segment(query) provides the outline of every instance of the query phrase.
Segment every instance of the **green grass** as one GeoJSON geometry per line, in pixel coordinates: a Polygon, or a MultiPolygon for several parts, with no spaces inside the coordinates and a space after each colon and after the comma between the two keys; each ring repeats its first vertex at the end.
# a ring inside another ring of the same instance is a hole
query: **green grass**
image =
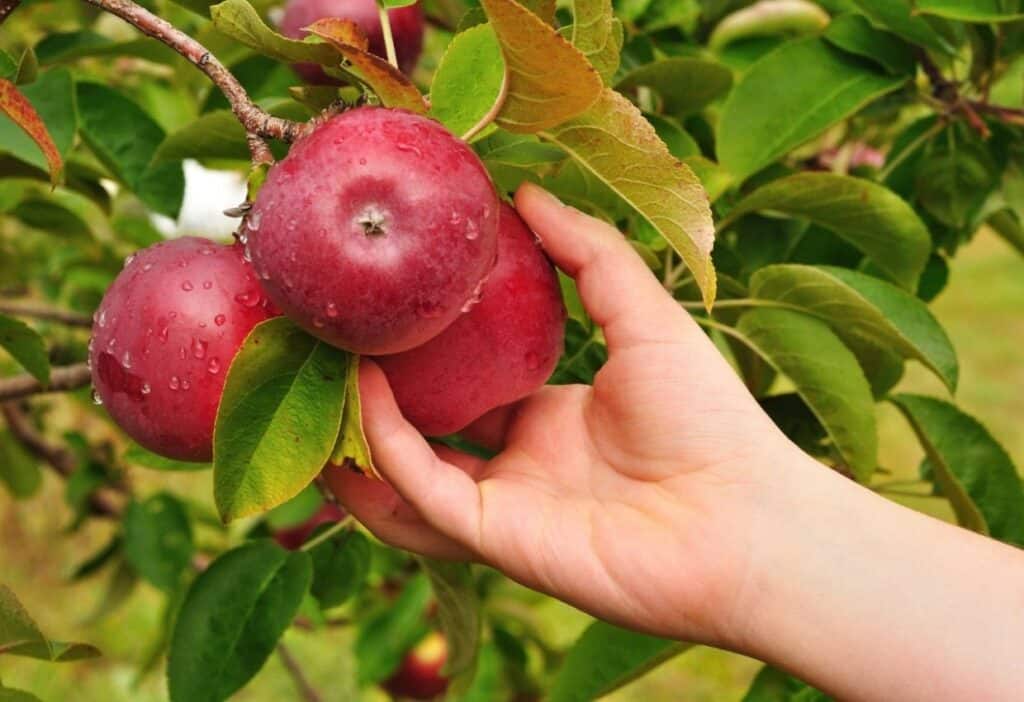
{"type": "MultiPolygon", "coordinates": [[[[137,664],[161,615],[159,595],[146,586],[138,586],[122,608],[95,625],[85,622],[101,601],[107,574],[72,586],[65,581],[69,570],[108,538],[111,526],[93,523],[71,536],[61,533],[69,517],[62,503],[62,483],[48,476],[43,493],[31,502],[15,503],[0,493],[0,580],[11,586],[50,637],[93,642],[106,654],[95,661],[56,666],[6,657],[0,660],[0,675],[6,685],[32,690],[47,702],[163,702],[167,699],[161,669],[143,681],[138,689],[132,688],[137,664]]],[[[961,359],[961,386],[956,398],[959,405],[985,423],[1020,465],[1024,465],[1024,434],[1017,428],[1024,415],[1024,314],[1024,261],[994,237],[983,234],[954,261],[952,282],[933,308],[951,336],[961,359]]],[[[759,665],[756,661],[708,648],[697,648],[666,664],[609,698],[618,702],[684,701],[689,702],[738,702],[759,665]]],[[[335,630],[322,636],[291,632],[286,640],[327,702],[382,699],[376,691],[357,693],[352,687],[352,661],[348,654],[351,633],[335,630]]],[[[900,475],[913,476],[923,454],[902,418],[889,406],[880,406],[881,462],[900,475]]],[[[260,702],[299,699],[279,660],[274,656],[252,684],[235,698],[243,702],[260,702]]],[[[586,617],[553,602],[539,612],[546,634],[558,642],[570,642],[586,624],[586,617]]],[[[134,476],[142,493],[161,485],[209,500],[209,477],[147,474],[134,476]]],[[[899,389],[945,396],[942,386],[921,369],[912,366],[899,389]]],[[[941,516],[949,513],[940,500],[918,499],[913,506],[941,516]]]]}

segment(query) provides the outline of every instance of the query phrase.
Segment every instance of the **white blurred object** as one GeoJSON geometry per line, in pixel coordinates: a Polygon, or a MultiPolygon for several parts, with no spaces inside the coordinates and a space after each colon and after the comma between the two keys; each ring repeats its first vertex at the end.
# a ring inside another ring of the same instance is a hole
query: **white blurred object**
{"type": "Polygon", "coordinates": [[[194,160],[184,160],[185,186],[183,203],[177,222],[163,215],[151,215],[151,220],[160,233],[168,239],[191,235],[217,239],[229,238],[237,228],[239,220],[222,214],[224,210],[237,206],[246,199],[246,185],[243,176],[236,172],[207,169],[194,160]]]}

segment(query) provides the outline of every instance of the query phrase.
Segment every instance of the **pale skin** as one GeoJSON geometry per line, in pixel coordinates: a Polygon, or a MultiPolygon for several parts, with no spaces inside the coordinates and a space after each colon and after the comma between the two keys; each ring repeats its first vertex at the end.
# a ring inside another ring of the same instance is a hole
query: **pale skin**
{"type": "Polygon", "coordinates": [[[383,541],[434,557],[482,561],[526,585],[619,625],[667,637],[719,646],[770,661],[842,700],[1019,700],[1024,684],[1024,554],[1015,549],[900,507],[857,485],[805,455],[774,426],[709,339],[665,291],[617,230],[562,204],[536,186],[525,185],[514,203],[556,265],[575,279],[586,308],[605,333],[610,358],[590,386],[547,387],[478,421],[466,434],[499,453],[489,462],[427,443],[401,416],[380,369],[366,361],[360,376],[366,433],[384,483],[338,469],[328,477],[347,508],[383,541]]]}

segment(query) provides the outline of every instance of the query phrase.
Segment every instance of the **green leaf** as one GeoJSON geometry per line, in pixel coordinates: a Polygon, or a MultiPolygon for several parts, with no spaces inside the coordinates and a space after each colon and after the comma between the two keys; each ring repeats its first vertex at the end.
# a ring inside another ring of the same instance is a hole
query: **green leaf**
{"type": "Polygon", "coordinates": [[[97,649],[87,644],[51,641],[46,638],[12,591],[5,585],[0,584],[0,655],[4,654],[27,657],[54,662],[67,662],[96,657],[100,655],[97,649]]]}
{"type": "Polygon", "coordinates": [[[38,460],[9,431],[3,430],[0,433],[0,480],[14,499],[23,499],[34,496],[38,491],[42,483],[42,473],[40,469],[38,460]]]}
{"type": "Polygon", "coordinates": [[[176,60],[179,55],[164,44],[146,37],[127,41],[117,41],[88,30],[49,34],[36,45],[35,50],[39,62],[44,66],[60,63],[69,62],[88,57],[120,56],[138,58],[157,63],[170,64],[176,60]]]}
{"type": "Polygon", "coordinates": [[[464,31],[453,38],[440,61],[431,86],[431,115],[440,121],[454,134],[462,135],[474,129],[478,131],[481,126],[494,118],[504,98],[505,64],[495,33],[489,24],[481,24],[464,31]]]}
{"type": "Polygon", "coordinates": [[[314,517],[324,504],[324,498],[315,484],[310,484],[297,495],[289,500],[268,512],[265,516],[264,520],[267,526],[273,530],[286,529],[304,524],[308,520],[314,517]]]}
{"type": "Polygon", "coordinates": [[[244,686],[260,669],[293,619],[310,585],[312,574],[311,562],[308,554],[300,551],[288,552],[269,541],[254,541],[223,554],[205,571],[198,576],[185,597],[174,628],[168,658],[168,683],[171,702],[222,702],[244,686]]]}
{"type": "Polygon", "coordinates": [[[0,682],[0,702],[41,702],[37,696],[25,691],[4,687],[0,682]]]}
{"type": "Polygon", "coordinates": [[[503,661],[497,646],[492,643],[486,643],[481,646],[478,658],[477,669],[470,685],[464,692],[449,692],[447,696],[455,702],[491,702],[501,698],[504,682],[502,677],[503,661]]]}
{"type": "MultiPolygon", "coordinates": [[[[359,592],[366,582],[371,562],[371,546],[369,540],[359,532],[348,529],[317,545],[309,551],[313,566],[312,594],[323,608],[331,608],[342,604],[359,592]]],[[[330,529],[333,525],[326,525],[318,530],[330,529]]]]}
{"type": "Polygon", "coordinates": [[[384,609],[365,619],[361,623],[354,648],[357,665],[357,679],[360,684],[373,684],[385,679],[396,670],[405,654],[430,631],[424,615],[431,596],[430,584],[425,576],[417,575],[408,581],[399,597],[384,609]]]}
{"type": "Polygon", "coordinates": [[[184,572],[190,566],[194,549],[191,525],[185,507],[179,500],[169,493],[159,493],[141,502],[130,502],[124,516],[124,558],[140,576],[155,586],[167,592],[173,592],[180,586],[184,572]]]}
{"type": "Polygon", "coordinates": [[[507,130],[520,133],[533,133],[552,128],[584,112],[600,98],[603,85],[601,78],[582,53],[563,38],[548,24],[514,0],[480,0],[501,45],[507,71],[507,96],[497,116],[497,123],[507,130]]]}
{"type": "Polygon", "coordinates": [[[735,333],[779,372],[785,374],[828,432],[838,453],[859,481],[865,482],[876,468],[878,441],[872,392],[857,359],[824,322],[804,314],[781,309],[759,308],[745,312],[739,319],[735,333]]]}
{"type": "Polygon", "coordinates": [[[250,333],[230,366],[218,412],[214,435],[214,497],[220,513],[225,522],[268,510],[295,496],[315,478],[330,457],[340,427],[348,357],[346,353],[310,337],[283,316],[258,324],[250,333]]]}
{"type": "Polygon", "coordinates": [[[829,15],[819,6],[807,0],[790,0],[786,2],[775,2],[771,0],[764,0],[733,12],[721,20],[715,27],[708,40],[708,47],[714,51],[719,51],[729,43],[752,38],[779,35],[798,35],[817,34],[830,23],[829,15]]]}
{"type": "Polygon", "coordinates": [[[768,54],[751,66],[731,92],[723,108],[718,131],[718,153],[721,163],[738,180],[743,180],[853,114],[878,97],[899,87],[905,79],[879,74],[867,68],[863,62],[834,49],[817,37],[787,43],[768,54]]]}
{"type": "Polygon", "coordinates": [[[882,280],[843,268],[785,264],[768,266],[756,271],[749,282],[752,296],[797,306],[829,323],[837,334],[846,340],[865,342],[895,352],[904,358],[918,360],[935,373],[951,391],[955,391],[958,379],[958,364],[954,349],[947,335],[924,303],[914,296],[882,280]]]}
{"type": "Polygon", "coordinates": [[[687,264],[708,306],[714,300],[716,288],[715,272],[711,260],[711,250],[714,243],[714,230],[708,198],[700,182],[688,166],[673,158],[650,124],[633,104],[614,91],[607,89],[600,100],[585,114],[541,135],[571,155],[574,160],[622,198],[669,242],[687,264]]]}
{"type": "Polygon", "coordinates": [[[1016,0],[916,0],[914,11],[924,14],[929,14],[953,20],[978,23],[993,23],[1016,21],[1024,18],[1024,11],[1016,0]]]}
{"type": "Polygon", "coordinates": [[[438,608],[438,616],[447,644],[447,658],[443,673],[450,678],[473,670],[479,651],[482,619],[480,605],[470,565],[466,563],[448,562],[420,557],[418,561],[430,581],[438,608]]]}
{"type": "Polygon", "coordinates": [[[1024,256],[1024,228],[1018,215],[1014,212],[1010,210],[1004,209],[991,216],[987,222],[992,229],[996,233],[1020,253],[1024,256]]]}
{"type": "Polygon", "coordinates": [[[44,385],[49,383],[50,375],[50,365],[44,341],[38,333],[26,324],[16,319],[0,314],[0,347],[9,353],[15,360],[44,385]]]}
{"type": "Polygon", "coordinates": [[[912,47],[897,36],[874,27],[863,15],[849,13],[838,16],[830,22],[823,35],[827,41],[842,50],[876,63],[890,73],[896,75],[913,75],[916,65],[912,47]]]}
{"type": "Polygon", "coordinates": [[[204,159],[247,160],[251,157],[246,142],[245,130],[231,111],[227,110],[216,110],[202,115],[192,122],[167,136],[154,154],[154,162],[169,161],[179,161],[187,158],[204,159]]]}
{"type": "Polygon", "coordinates": [[[572,0],[573,23],[571,29],[571,42],[582,53],[601,76],[605,83],[609,84],[619,67],[620,55],[624,40],[624,30],[621,22],[614,17],[611,0],[572,0]]]}
{"type": "Polygon", "coordinates": [[[650,87],[661,96],[665,112],[676,115],[681,115],[699,111],[718,98],[728,92],[732,84],[732,72],[726,67],[714,61],[688,57],[671,57],[650,63],[627,72],[616,86],[616,90],[629,90],[641,86],[650,87]]]}
{"type": "Polygon", "coordinates": [[[9,54],[2,50],[0,50],[0,79],[13,80],[17,72],[17,64],[9,54]]]}
{"type": "Polygon", "coordinates": [[[683,161],[688,158],[700,155],[700,148],[696,141],[687,133],[677,121],[672,118],[654,114],[645,113],[645,117],[654,128],[658,136],[665,144],[672,156],[683,161]]]}
{"type": "Polygon", "coordinates": [[[920,0],[852,0],[874,22],[889,29],[914,44],[946,54],[953,54],[955,49],[927,20],[916,12],[915,6],[920,0]]]}
{"type": "Polygon", "coordinates": [[[765,665],[758,673],[741,702],[828,702],[828,698],[801,681],[778,669],[765,665]]]}
{"type": "Polygon", "coordinates": [[[119,180],[134,192],[141,200],[155,211],[173,218],[180,210],[184,194],[184,175],[180,163],[150,164],[165,135],[159,124],[131,99],[107,86],[96,83],[80,82],[76,89],[81,125],[81,133],[91,149],[119,180]]]}
{"type": "Polygon", "coordinates": [[[806,172],[775,180],[759,188],[745,198],[728,214],[728,223],[750,212],[766,211],[808,220],[829,229],[859,249],[881,270],[906,289],[916,291],[918,280],[927,262],[931,248],[930,236],[927,229],[912,208],[897,195],[881,185],[862,179],[837,174],[806,172]]]}
{"type": "Polygon", "coordinates": [[[586,702],[603,696],[634,680],[664,662],[690,648],[691,644],[654,637],[625,630],[601,621],[594,621],[568,651],[552,685],[549,702],[586,702]]]}
{"type": "MultiPolygon", "coordinates": [[[[65,159],[73,143],[77,127],[74,83],[68,69],[57,69],[43,72],[34,83],[20,87],[20,91],[32,106],[43,122],[60,156],[65,159]]],[[[35,142],[18,126],[0,111],[0,151],[10,154],[16,158],[46,171],[50,170],[48,162],[35,142]]]]}
{"type": "Polygon", "coordinates": [[[372,460],[372,453],[365,435],[362,416],[359,382],[359,356],[352,356],[349,362],[345,380],[344,403],[340,429],[335,445],[330,457],[330,463],[343,469],[353,469],[380,478],[372,460]]]}
{"type": "Polygon", "coordinates": [[[182,471],[191,472],[211,469],[213,464],[196,462],[174,460],[154,453],[132,442],[126,450],[122,457],[123,462],[133,465],[161,471],[176,472],[182,471]]]}
{"type": "Polygon", "coordinates": [[[960,525],[1018,546],[1024,546],[1024,488],[1010,456],[980,423],[951,404],[942,400],[918,395],[901,394],[890,398],[907,418],[922,444],[933,470],[936,482],[953,507],[960,525]]]}
{"type": "Polygon", "coordinates": [[[270,29],[263,21],[256,10],[245,0],[226,0],[209,8],[214,25],[219,32],[262,54],[280,61],[291,63],[314,63],[330,66],[340,65],[341,58],[337,51],[329,44],[314,40],[301,41],[286,38],[270,29]]]}

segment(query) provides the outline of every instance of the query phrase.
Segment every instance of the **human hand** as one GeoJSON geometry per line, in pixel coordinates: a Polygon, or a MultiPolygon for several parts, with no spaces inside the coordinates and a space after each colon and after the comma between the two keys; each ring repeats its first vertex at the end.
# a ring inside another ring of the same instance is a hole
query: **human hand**
{"type": "Polygon", "coordinates": [[[740,635],[730,628],[743,615],[734,611],[758,531],[758,517],[767,501],[769,466],[797,452],[759,407],[712,343],[656,280],[619,231],[562,204],[538,187],[526,184],[515,197],[518,211],[539,237],[553,261],[576,280],[585,307],[606,336],[610,357],[591,386],[551,386],[479,420],[465,434],[500,453],[489,462],[426,442],[400,414],[380,369],[365,361],[361,381],[365,429],[378,468],[388,485],[345,470],[329,470],[326,477],[346,507],[382,540],[436,557],[477,560],[494,566],[525,585],[554,595],[602,618],[654,633],[708,642],[730,642],[740,635]]]}

